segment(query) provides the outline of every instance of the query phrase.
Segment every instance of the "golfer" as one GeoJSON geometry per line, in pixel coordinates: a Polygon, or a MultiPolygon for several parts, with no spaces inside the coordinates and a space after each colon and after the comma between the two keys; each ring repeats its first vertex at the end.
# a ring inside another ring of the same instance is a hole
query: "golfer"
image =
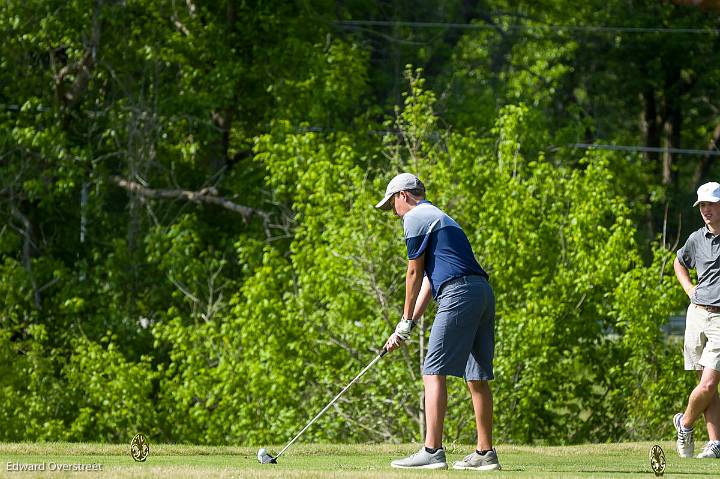
{"type": "Polygon", "coordinates": [[[427,429],[423,448],[406,458],[392,461],[391,466],[399,468],[447,469],[448,465],[442,443],[444,421],[447,405],[447,392],[446,379],[447,375],[465,378],[470,393],[474,409],[477,432],[476,451],[454,464],[454,469],[495,470],[501,468],[496,452],[492,445],[492,422],[493,406],[491,390],[488,383],[493,377],[495,299],[487,274],[475,259],[470,243],[461,227],[449,216],[425,199],[425,186],[414,174],[402,173],[389,182],[383,199],[375,207],[393,211],[403,221],[408,257],[403,315],[385,345],[388,352],[398,348],[410,337],[415,321],[423,315],[432,296],[438,302],[438,311],[431,330],[427,353],[423,367],[423,378],[425,393],[425,416],[427,429]]]}
{"type": "Polygon", "coordinates": [[[720,458],[720,399],[718,395],[718,385],[720,379],[720,192],[720,184],[710,181],[697,189],[697,200],[693,206],[698,206],[705,225],[691,234],[683,247],[678,251],[674,264],[676,277],[692,302],[687,311],[684,344],[684,357],[685,369],[698,371],[699,383],[690,394],[685,412],[676,414],[673,419],[677,434],[677,449],[680,457],[693,457],[694,451],[693,427],[696,420],[704,413],[709,440],[698,458],[720,458]],[[693,285],[689,272],[690,268],[697,271],[697,285],[693,285]]]}

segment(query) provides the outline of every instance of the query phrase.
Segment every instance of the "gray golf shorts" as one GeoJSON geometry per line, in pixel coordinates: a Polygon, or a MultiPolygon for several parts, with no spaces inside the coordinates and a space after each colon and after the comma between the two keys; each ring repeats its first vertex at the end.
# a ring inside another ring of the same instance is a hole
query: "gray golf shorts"
{"type": "Polygon", "coordinates": [[[494,334],[495,302],[492,288],[483,276],[467,276],[449,281],[443,285],[437,298],[438,311],[431,329],[427,353],[423,367],[423,375],[438,375],[462,377],[466,380],[493,380],[494,334]]]}

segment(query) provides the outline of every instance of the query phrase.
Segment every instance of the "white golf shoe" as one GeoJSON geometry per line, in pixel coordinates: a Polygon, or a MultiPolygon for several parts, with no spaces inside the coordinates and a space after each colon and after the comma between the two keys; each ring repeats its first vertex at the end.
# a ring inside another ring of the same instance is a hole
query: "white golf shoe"
{"type": "Polygon", "coordinates": [[[682,421],[683,413],[677,413],[673,418],[673,423],[675,427],[677,434],[676,448],[680,456],[684,458],[692,458],[694,451],[694,430],[687,430],[683,428],[682,421]]]}
{"type": "Polygon", "coordinates": [[[709,458],[715,459],[716,458],[720,458],[720,441],[708,441],[704,448],[702,452],[695,457],[702,459],[709,458]]]}
{"type": "Polygon", "coordinates": [[[424,445],[419,451],[405,458],[392,461],[390,465],[394,468],[421,469],[447,469],[448,467],[444,449],[439,449],[433,454],[426,451],[424,445]]]}
{"type": "Polygon", "coordinates": [[[465,457],[462,461],[458,461],[454,463],[453,469],[464,470],[474,470],[483,471],[500,470],[501,468],[495,449],[492,449],[481,455],[475,451],[469,455],[465,457]]]}

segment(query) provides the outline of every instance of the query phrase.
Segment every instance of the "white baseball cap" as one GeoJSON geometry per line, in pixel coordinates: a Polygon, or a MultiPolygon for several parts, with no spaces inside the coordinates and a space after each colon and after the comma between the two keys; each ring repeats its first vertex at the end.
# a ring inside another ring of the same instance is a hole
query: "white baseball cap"
{"type": "Polygon", "coordinates": [[[401,173],[393,178],[388,184],[386,190],[384,198],[375,206],[377,209],[387,210],[391,209],[392,205],[390,200],[394,194],[403,191],[420,189],[424,191],[425,189],[423,184],[415,175],[408,173],[401,173]]]}
{"type": "Polygon", "coordinates": [[[697,201],[693,205],[693,207],[697,206],[700,202],[706,202],[715,203],[720,201],[720,184],[716,182],[709,182],[700,186],[697,191],[697,201]]]}

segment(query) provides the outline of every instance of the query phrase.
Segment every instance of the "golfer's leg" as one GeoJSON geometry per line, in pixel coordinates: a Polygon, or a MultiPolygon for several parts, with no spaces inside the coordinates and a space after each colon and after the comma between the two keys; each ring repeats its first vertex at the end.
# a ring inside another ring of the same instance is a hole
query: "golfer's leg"
{"type": "Polygon", "coordinates": [[[715,441],[720,440],[720,398],[716,391],[712,398],[710,403],[704,413],[708,434],[708,440],[715,441]]]}
{"type": "MultiPolygon", "coordinates": [[[[717,398],[717,388],[720,381],[720,372],[706,366],[702,372],[699,384],[691,392],[687,407],[682,419],[684,427],[691,428],[696,420],[705,412],[712,403],[714,398],[717,398]]],[[[711,410],[711,416],[717,411],[711,410]]]]}
{"type": "Polygon", "coordinates": [[[481,451],[492,449],[493,406],[493,399],[491,390],[488,381],[476,380],[467,381],[467,383],[472,399],[475,416],[477,435],[477,450],[481,451]]]}
{"type": "MultiPolygon", "coordinates": [[[[712,441],[720,440],[720,397],[716,392],[713,396],[708,406],[704,412],[704,416],[708,433],[708,439],[712,441]]],[[[698,380],[702,380],[702,370],[697,371],[698,380]]]]}
{"type": "Polygon", "coordinates": [[[437,448],[442,446],[442,441],[444,421],[447,405],[447,396],[446,377],[439,375],[424,375],[423,379],[425,391],[425,407],[426,429],[425,446],[429,448],[437,448]]]}

